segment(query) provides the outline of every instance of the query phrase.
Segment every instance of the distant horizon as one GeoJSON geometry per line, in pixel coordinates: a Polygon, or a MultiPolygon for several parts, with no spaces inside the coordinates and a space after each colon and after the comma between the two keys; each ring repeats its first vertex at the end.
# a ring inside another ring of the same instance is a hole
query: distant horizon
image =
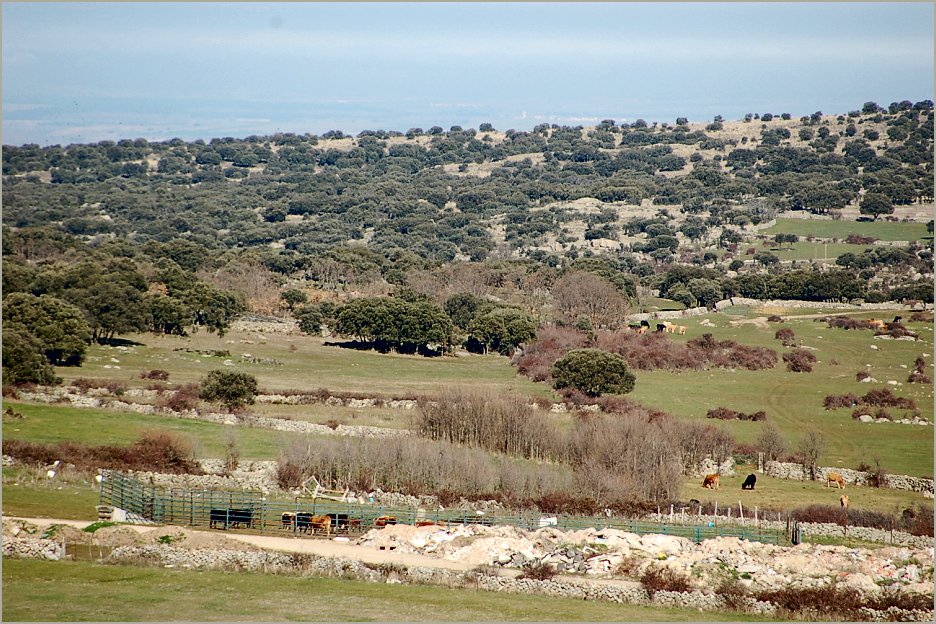
{"type": "Polygon", "coordinates": [[[718,115],[734,121],[749,113],[844,114],[871,100],[886,108],[893,101],[934,100],[933,3],[418,3],[3,3],[2,8],[2,143],[52,145],[143,138],[153,141],[209,139],[287,133],[319,135],[333,129],[354,136],[364,129],[405,132],[412,127],[474,127],[487,122],[499,130],[529,130],[540,123],[589,126],[605,119],[673,123],[678,116],[702,123],[718,115]]]}

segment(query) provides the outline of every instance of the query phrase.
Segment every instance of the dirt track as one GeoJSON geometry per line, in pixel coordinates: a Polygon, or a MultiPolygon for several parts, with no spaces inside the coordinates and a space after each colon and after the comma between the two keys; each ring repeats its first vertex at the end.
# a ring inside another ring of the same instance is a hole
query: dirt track
{"type": "MultiPolygon", "coordinates": [[[[220,540],[235,540],[264,549],[312,554],[327,557],[342,557],[369,563],[394,563],[398,565],[438,568],[462,571],[470,570],[473,565],[418,554],[379,550],[372,548],[334,539],[313,539],[309,538],[235,534],[191,529],[185,526],[184,531],[210,537],[220,540]]],[[[81,529],[93,523],[88,521],[58,519],[3,516],[5,520],[21,520],[42,527],[46,527],[53,524],[61,524],[81,529]]],[[[146,525],[120,525],[142,534],[150,533],[156,531],[162,533],[169,527],[146,525]]]]}

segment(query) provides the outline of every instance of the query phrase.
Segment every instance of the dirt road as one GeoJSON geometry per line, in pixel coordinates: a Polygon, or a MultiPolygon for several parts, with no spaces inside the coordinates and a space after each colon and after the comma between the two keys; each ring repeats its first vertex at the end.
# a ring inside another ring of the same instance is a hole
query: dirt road
{"type": "MultiPolygon", "coordinates": [[[[394,550],[379,550],[371,547],[358,545],[348,541],[342,541],[348,538],[317,539],[297,537],[286,537],[262,535],[249,535],[200,530],[183,527],[185,531],[213,537],[233,540],[253,545],[262,549],[312,554],[325,557],[341,557],[375,564],[390,563],[408,566],[438,568],[460,571],[466,571],[475,566],[466,563],[447,560],[419,554],[398,552],[394,550]]],[[[93,523],[88,521],[42,518],[15,517],[3,515],[3,520],[21,520],[42,527],[47,527],[53,524],[62,524],[82,529],[93,523]]],[[[149,525],[121,525],[143,534],[163,530],[167,528],[149,525]]]]}

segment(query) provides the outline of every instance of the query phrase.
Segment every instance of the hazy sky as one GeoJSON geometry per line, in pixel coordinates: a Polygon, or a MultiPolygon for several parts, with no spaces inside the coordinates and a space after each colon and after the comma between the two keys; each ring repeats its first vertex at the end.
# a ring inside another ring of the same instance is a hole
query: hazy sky
{"type": "Polygon", "coordinates": [[[719,114],[733,120],[749,112],[802,115],[817,111],[845,113],[872,99],[885,106],[892,101],[934,99],[934,8],[932,3],[400,3],[2,3],[2,143],[63,144],[125,138],[186,139],[339,129],[352,134],[366,128],[404,131],[411,127],[492,124],[499,129],[528,129],[541,122],[590,125],[602,119],[672,121],[679,115],[701,122],[719,114]]]}

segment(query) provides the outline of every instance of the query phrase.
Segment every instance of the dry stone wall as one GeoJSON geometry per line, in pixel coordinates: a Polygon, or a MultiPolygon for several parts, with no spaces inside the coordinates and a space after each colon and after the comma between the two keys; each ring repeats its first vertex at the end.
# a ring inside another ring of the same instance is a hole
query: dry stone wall
{"type": "MultiPolygon", "coordinates": [[[[932,494],[934,490],[934,483],[932,479],[921,478],[904,475],[888,475],[888,487],[892,488],[932,494]]],[[[801,464],[787,462],[767,461],[764,467],[767,475],[777,478],[796,480],[808,480],[808,477],[801,464]]],[[[859,485],[869,485],[872,473],[842,468],[824,467],[818,467],[818,477],[819,481],[825,481],[830,472],[840,473],[846,484],[859,485]]]]}

